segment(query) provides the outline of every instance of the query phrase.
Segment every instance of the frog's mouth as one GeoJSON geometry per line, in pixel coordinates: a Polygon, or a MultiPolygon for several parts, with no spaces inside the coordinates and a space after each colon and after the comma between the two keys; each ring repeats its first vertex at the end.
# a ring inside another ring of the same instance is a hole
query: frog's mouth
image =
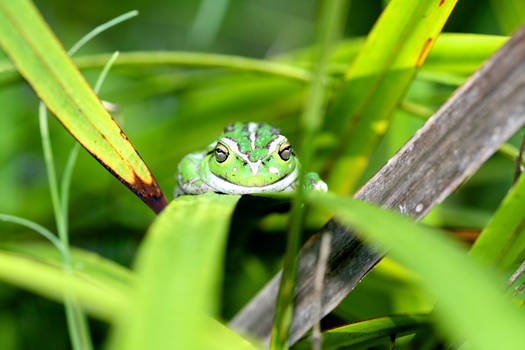
{"type": "Polygon", "coordinates": [[[276,192],[282,191],[286,189],[292,185],[298,176],[298,171],[297,166],[293,171],[283,178],[273,183],[262,186],[245,186],[234,184],[214,174],[210,174],[208,180],[207,178],[208,185],[212,187],[215,191],[230,194],[249,194],[253,193],[276,192]]]}

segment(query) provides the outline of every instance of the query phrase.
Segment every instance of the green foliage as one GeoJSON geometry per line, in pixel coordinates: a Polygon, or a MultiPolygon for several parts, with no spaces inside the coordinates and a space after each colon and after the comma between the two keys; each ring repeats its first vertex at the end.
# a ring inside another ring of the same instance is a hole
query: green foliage
{"type": "Polygon", "coordinates": [[[495,266],[504,271],[510,268],[514,263],[520,263],[517,259],[522,256],[525,249],[525,227],[522,226],[525,221],[525,212],[522,210],[525,206],[525,177],[521,176],[518,182],[511,189],[488,224],[486,226],[470,251],[471,255],[479,257],[488,263],[495,266]]]}
{"type": "Polygon", "coordinates": [[[418,2],[410,0],[396,0],[389,3],[357,55],[345,73],[345,84],[335,97],[334,105],[326,119],[329,129],[334,130],[339,139],[332,158],[330,166],[328,184],[330,188],[338,193],[348,193],[353,189],[366,167],[368,157],[388,128],[394,109],[400,101],[415,75],[417,68],[423,64],[430,50],[456,3],[454,0],[444,2],[437,0],[418,2]]]}
{"type": "MultiPolygon", "coordinates": [[[[199,332],[202,322],[207,323],[205,315],[217,315],[217,299],[221,278],[221,263],[231,215],[240,196],[222,196],[211,192],[201,196],[182,196],[171,203],[152,225],[137,257],[135,268],[138,278],[131,313],[122,318],[120,327],[117,331],[116,348],[123,349],[166,348],[204,348],[210,340],[199,332]]],[[[219,340],[217,348],[221,348],[219,340]]]]}
{"type": "Polygon", "coordinates": [[[76,139],[99,161],[132,189],[155,210],[159,211],[162,205],[157,203],[161,200],[162,194],[149,170],[123,132],[114,121],[91,89],[39,15],[37,10],[29,1],[20,0],[16,1],[3,1],[0,5],[0,44],[15,63],[18,69],[31,85],[39,96],[76,139]]]}
{"type": "MultiPolygon", "coordinates": [[[[63,312],[46,301],[14,290],[9,284],[63,304],[72,299],[89,314],[94,347],[116,349],[150,348],[255,349],[250,340],[225,327],[223,321],[234,315],[281,266],[288,214],[263,215],[279,206],[261,208],[239,197],[213,194],[177,198],[156,218],[77,145],[71,153],[72,138],[54,119],[49,122],[49,138],[55,151],[53,165],[64,170],[61,180],[54,175],[59,231],[69,233],[74,247],[69,251],[71,271],[64,271],[63,244],[47,228],[53,221],[34,112],[38,101],[21,82],[23,76],[71,133],[100,158],[114,164],[113,170],[130,183],[132,170],[145,180],[150,176],[146,162],[166,192],[172,192],[176,163],[187,153],[204,148],[229,123],[237,121],[271,122],[289,137],[305,167],[331,175],[331,190],[346,194],[374,173],[424,122],[420,119],[435,110],[502,44],[525,17],[520,1],[426,1],[390,0],[382,13],[383,2],[354,2],[337,15],[348,16],[343,39],[330,46],[330,25],[338,22],[326,12],[322,45],[313,45],[314,19],[323,15],[318,1],[218,2],[213,12],[213,1],[142,2],[140,18],[132,25],[122,26],[87,45],[85,54],[71,61],[32,4],[24,0],[0,1],[0,43],[7,56],[0,56],[0,169],[1,211],[18,215],[0,216],[0,256],[0,300],[0,342],[3,348],[61,348],[42,339],[66,339],[65,324],[46,321],[51,316],[63,321],[63,312]],[[126,51],[119,55],[101,98],[118,104],[114,123],[84,80],[93,81],[117,49],[126,51]],[[35,242],[34,229],[54,244],[35,242]],[[121,127],[129,137],[130,144],[120,135],[121,127]],[[141,158],[131,147],[131,143],[141,151],[141,158]],[[444,34],[439,34],[450,14],[444,34]],[[20,217],[42,222],[41,226],[20,217]]],[[[510,302],[502,288],[506,277],[523,257],[523,176],[509,192],[520,135],[516,136],[495,156],[459,190],[428,215],[424,224],[448,229],[455,234],[483,232],[470,253],[442,231],[430,229],[382,209],[331,194],[308,198],[313,205],[303,226],[301,197],[295,198],[294,238],[286,258],[289,271],[287,290],[293,287],[294,258],[301,233],[305,239],[333,212],[376,246],[389,250],[389,257],[372,270],[325,322],[334,329],[324,332],[324,349],[357,348],[383,349],[394,339],[396,348],[404,349],[413,333],[424,338],[432,326],[444,331],[446,342],[466,341],[465,346],[475,349],[514,349],[523,342],[524,314],[510,302]],[[437,300],[436,317],[428,314],[437,300]]],[[[43,1],[36,3],[62,43],[73,42],[104,18],[129,10],[127,2],[76,4],[43,1]]],[[[284,314],[282,328],[288,327],[291,309],[286,302],[278,309],[284,314]]],[[[310,349],[309,340],[305,338],[293,348],[310,349]]]]}
{"type": "Polygon", "coordinates": [[[514,349],[516,345],[525,341],[519,329],[525,326],[525,317],[504,297],[502,289],[498,287],[498,279],[479,263],[468,258],[464,249],[438,231],[414,224],[409,219],[369,204],[331,194],[324,195],[312,195],[310,199],[312,203],[332,212],[341,220],[357,230],[360,234],[385,250],[395,259],[419,274],[423,286],[438,297],[439,303],[437,310],[441,320],[440,324],[449,334],[451,339],[462,336],[476,349],[514,349]],[[493,325],[506,325],[500,327],[493,325]]]}
{"type": "MultiPolygon", "coordinates": [[[[423,329],[429,325],[428,317],[421,315],[410,315],[408,316],[399,316],[383,317],[354,323],[324,332],[323,337],[323,349],[327,350],[345,347],[365,348],[383,343],[387,344],[392,342],[392,337],[396,337],[414,333],[418,330],[423,329]]],[[[294,350],[306,350],[312,348],[306,338],[291,348],[294,350]]]]}

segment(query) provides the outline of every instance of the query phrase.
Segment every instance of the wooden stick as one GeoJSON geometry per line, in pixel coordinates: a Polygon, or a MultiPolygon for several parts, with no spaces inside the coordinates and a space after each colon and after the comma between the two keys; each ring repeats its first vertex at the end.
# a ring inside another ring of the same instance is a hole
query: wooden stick
{"type": "MultiPolygon", "coordinates": [[[[525,25],[478,70],[470,78],[358,192],[355,198],[393,208],[419,220],[431,209],[443,200],[468,178],[509,138],[525,123],[525,25]]],[[[382,257],[381,253],[372,248],[364,246],[350,230],[332,219],[321,231],[304,246],[299,256],[298,275],[295,295],[294,314],[289,338],[292,345],[315,323],[314,281],[320,238],[324,232],[331,232],[333,236],[326,274],[323,295],[322,315],[326,315],[337,306],[366,274],[382,257]]],[[[280,277],[280,272],[237,314],[230,324],[232,328],[242,333],[249,333],[269,341],[275,301],[280,277]]]]}

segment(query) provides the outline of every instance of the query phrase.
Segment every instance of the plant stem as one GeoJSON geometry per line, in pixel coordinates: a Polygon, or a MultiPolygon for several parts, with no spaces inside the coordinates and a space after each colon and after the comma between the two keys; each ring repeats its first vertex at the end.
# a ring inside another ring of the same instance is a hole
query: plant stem
{"type": "Polygon", "coordinates": [[[33,230],[41,235],[47,239],[63,254],[63,248],[61,242],[57,239],[56,235],[44,227],[32,221],[16,216],[5,214],[0,214],[0,221],[9,222],[21,225],[33,230]]]}
{"type": "Polygon", "coordinates": [[[89,41],[99,34],[116,25],[138,15],[140,13],[136,10],[132,10],[117,17],[96,27],[74,44],[67,52],[69,56],[73,56],[77,51],[89,41]]]}
{"type": "Polygon", "coordinates": [[[333,41],[341,26],[342,15],[345,11],[344,0],[327,0],[322,3],[322,11],[317,30],[318,46],[316,52],[316,64],[308,97],[305,108],[300,120],[300,129],[303,135],[299,140],[299,148],[301,152],[302,162],[300,169],[299,183],[292,204],[292,211],[290,221],[290,227],[287,238],[287,245],[275,312],[270,349],[287,349],[289,329],[292,320],[294,292],[299,244],[304,220],[305,208],[304,202],[305,192],[305,175],[310,167],[313,153],[312,145],[314,136],[321,124],[321,112],[325,102],[325,86],[328,67],[328,53],[333,41]]]}
{"type": "MultiPolygon", "coordinates": [[[[75,145],[70,153],[61,186],[62,196],[60,196],[58,187],[51,143],[49,136],[48,120],[46,107],[42,101],[39,105],[39,119],[42,144],[53,208],[61,249],[64,271],[69,274],[73,274],[73,269],[70,256],[68,232],[68,199],[72,173],[77,156],[79,148],[78,144],[75,145]]],[[[64,297],[65,312],[73,350],[89,350],[93,348],[86,316],[80,307],[74,296],[66,291],[64,297]]],[[[138,11],[131,11],[97,27],[76,43],[67,53],[72,56],[81,46],[101,32],[119,23],[137,15],[138,11]]],[[[108,70],[118,56],[116,52],[106,64],[97,81],[96,86],[96,91],[98,91],[107,74],[108,70]]]]}

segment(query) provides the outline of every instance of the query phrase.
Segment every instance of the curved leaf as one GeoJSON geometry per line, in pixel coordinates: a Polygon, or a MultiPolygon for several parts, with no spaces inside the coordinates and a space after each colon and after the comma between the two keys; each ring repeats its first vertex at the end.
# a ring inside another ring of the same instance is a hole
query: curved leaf
{"type": "Polygon", "coordinates": [[[112,118],[94,93],[32,4],[27,0],[0,0],[0,45],[12,60],[19,71],[29,83],[41,99],[67,129],[96,159],[156,212],[160,212],[166,206],[166,201],[153,176],[140,156],[124,133],[112,118]]]}
{"type": "Polygon", "coordinates": [[[138,289],[133,302],[132,316],[122,320],[116,347],[123,349],[204,349],[221,348],[223,343],[209,344],[208,336],[203,336],[202,329],[207,329],[210,322],[216,326],[218,331],[224,330],[224,326],[204,315],[216,313],[219,290],[219,284],[222,274],[222,266],[224,247],[233,210],[240,196],[222,195],[214,193],[208,193],[197,196],[182,196],[173,201],[153,223],[142,246],[136,261],[138,289]]]}
{"type": "MultiPolygon", "coordinates": [[[[404,315],[402,316],[397,316],[381,317],[357,322],[347,325],[339,327],[323,332],[323,350],[336,350],[345,347],[353,346],[357,348],[366,348],[381,343],[389,343],[392,338],[409,334],[413,334],[417,331],[430,325],[427,315],[404,315]]],[[[309,339],[305,338],[292,347],[292,350],[311,350],[311,345],[309,339]]]]}
{"type": "Polygon", "coordinates": [[[62,303],[64,299],[64,291],[67,291],[71,296],[75,297],[79,304],[86,310],[92,314],[102,319],[110,321],[122,316],[128,305],[128,297],[122,290],[113,288],[106,284],[102,286],[83,279],[78,276],[69,274],[64,271],[62,267],[57,267],[12,253],[0,251],[0,280],[53,299],[58,302],[62,303]]]}
{"type": "Polygon", "coordinates": [[[327,117],[326,124],[338,137],[340,141],[324,171],[330,174],[328,181],[329,188],[338,193],[350,193],[368,163],[369,156],[388,127],[392,114],[414,77],[417,69],[422,65],[458,0],[432,0],[424,1],[402,0],[392,0],[388,4],[355,59],[346,72],[345,77],[346,83],[335,98],[334,105],[327,117]]]}
{"type": "MultiPolygon", "coordinates": [[[[132,271],[124,267],[95,253],[78,248],[71,248],[71,263],[75,273],[83,278],[93,281],[101,285],[109,285],[115,288],[130,288],[134,286],[136,282],[136,278],[132,271]]],[[[52,246],[48,244],[32,243],[5,242],[0,244],[1,248],[10,252],[27,255],[34,259],[39,260],[49,265],[59,268],[63,268],[62,257],[58,251],[52,246]]]]}
{"type": "Polygon", "coordinates": [[[340,219],[357,230],[364,237],[384,249],[388,249],[391,256],[420,275],[422,285],[430,292],[438,297],[437,315],[442,319],[441,323],[453,341],[457,337],[464,338],[476,349],[484,350],[499,349],[515,349],[517,344],[525,343],[525,336],[521,330],[525,327],[525,317],[504,296],[498,280],[489,269],[473,260],[469,259],[465,250],[438,230],[429,229],[411,222],[409,218],[364,202],[327,193],[328,194],[312,194],[310,198],[311,203],[334,213],[340,219]]]}
{"type": "Polygon", "coordinates": [[[471,249],[470,254],[479,257],[488,263],[494,265],[503,270],[510,268],[525,250],[525,177],[522,175],[518,181],[511,189],[501,204],[496,212],[482,232],[471,249]]]}

